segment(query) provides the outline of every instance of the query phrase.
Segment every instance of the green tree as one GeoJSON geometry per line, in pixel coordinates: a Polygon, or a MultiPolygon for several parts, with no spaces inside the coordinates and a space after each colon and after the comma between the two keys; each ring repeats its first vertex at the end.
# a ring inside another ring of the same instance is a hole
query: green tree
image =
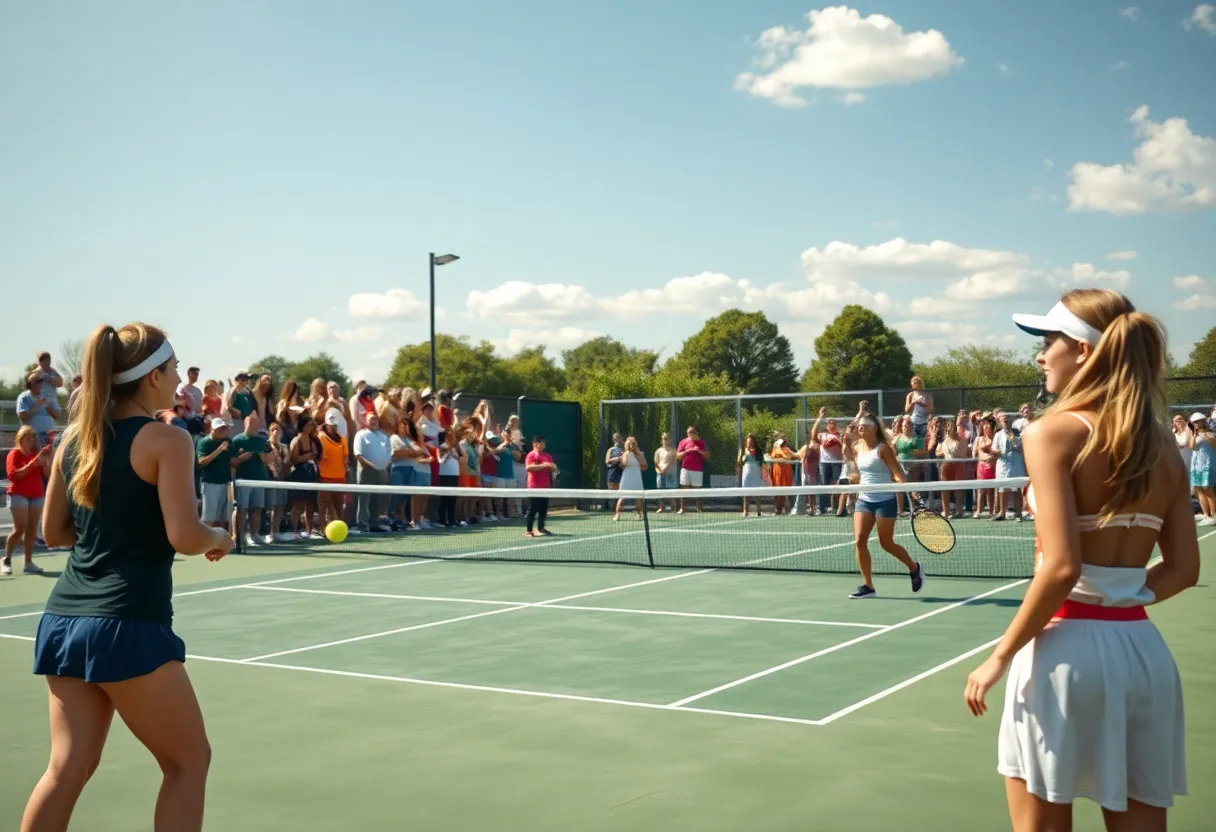
{"type": "Polygon", "coordinates": [[[895,388],[906,386],[912,374],[912,356],[900,334],[886,325],[880,316],[859,305],[848,305],[815,341],[816,357],[802,378],[802,389],[806,392],[895,388]]]}
{"type": "Polygon", "coordinates": [[[704,376],[725,376],[732,390],[752,394],[765,394],[791,392],[797,389],[798,373],[789,341],[761,311],[747,313],[737,309],[731,309],[707,321],[701,330],[686,340],[673,360],[687,367],[690,372],[704,376]]]}
{"type": "MultiPolygon", "coordinates": [[[[456,391],[464,390],[483,395],[511,395],[514,379],[510,378],[490,341],[483,340],[474,345],[467,336],[456,337],[444,334],[436,334],[437,382],[440,388],[456,391]]],[[[430,369],[430,341],[400,347],[385,383],[389,386],[409,386],[420,388],[429,385],[430,369]]]]}
{"type": "Polygon", "coordinates": [[[324,351],[298,362],[290,363],[283,368],[284,378],[290,377],[296,380],[301,389],[301,395],[307,397],[310,384],[315,377],[338,383],[344,395],[349,395],[353,390],[353,382],[346,374],[335,358],[324,351]]]}
{"type": "Polygon", "coordinates": [[[253,375],[259,375],[265,373],[270,375],[276,390],[280,389],[287,378],[292,377],[306,389],[311,378],[301,382],[299,378],[288,372],[288,368],[293,364],[282,355],[270,354],[252,363],[249,367],[249,372],[253,375]]]}
{"type": "MultiPolygon", "coordinates": [[[[514,356],[501,360],[505,372],[515,385],[510,392],[516,395],[552,399],[567,387],[566,373],[547,356],[543,345],[522,350],[514,356]]],[[[477,389],[470,392],[482,392],[477,389]]]]}
{"type": "Polygon", "coordinates": [[[656,352],[630,348],[608,336],[601,336],[562,353],[562,361],[569,387],[575,390],[582,390],[591,376],[604,370],[635,366],[645,373],[654,372],[659,356],[656,352]]]}
{"type": "Polygon", "coordinates": [[[927,363],[918,363],[914,369],[928,388],[970,388],[1001,385],[1036,385],[1039,380],[1039,373],[1033,361],[1028,361],[1017,351],[1000,349],[992,346],[966,345],[951,349],[944,355],[938,357],[927,363]]]}
{"type": "Polygon", "coordinates": [[[1188,362],[1177,374],[1199,376],[1216,375],[1216,327],[1212,327],[1203,338],[1196,342],[1189,356],[1188,362]]]}

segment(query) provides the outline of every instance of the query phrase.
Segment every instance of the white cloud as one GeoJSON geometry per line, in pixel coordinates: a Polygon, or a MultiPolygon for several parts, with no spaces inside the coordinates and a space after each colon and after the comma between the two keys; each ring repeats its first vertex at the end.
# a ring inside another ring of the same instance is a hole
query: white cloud
{"type": "Polygon", "coordinates": [[[1117,61],[1110,65],[1109,70],[1112,71],[1121,71],[1129,67],[1129,62],[1121,59],[1117,61]]]}
{"type": "Polygon", "coordinates": [[[1132,6],[1120,8],[1118,11],[1119,16],[1129,21],[1134,22],[1138,20],[1140,15],[1140,7],[1132,6]]]}
{"type": "Polygon", "coordinates": [[[364,342],[378,340],[383,336],[385,331],[383,327],[379,326],[363,326],[352,329],[338,330],[333,331],[333,335],[337,340],[347,342],[364,342]]]}
{"type": "Polygon", "coordinates": [[[903,279],[907,277],[953,277],[967,273],[1023,268],[1027,257],[1016,252],[963,247],[947,241],[937,240],[927,243],[913,243],[903,238],[895,238],[883,243],[867,246],[835,241],[822,248],[809,248],[801,254],[803,268],[811,281],[866,277],[903,279]]]}
{"type": "Polygon", "coordinates": [[[378,326],[366,326],[349,329],[334,330],[326,323],[315,317],[309,317],[299,325],[291,336],[293,340],[300,342],[316,342],[333,339],[349,343],[367,342],[377,340],[383,336],[385,328],[378,326]]]}
{"type": "Polygon", "coordinates": [[[1054,166],[1053,160],[1049,158],[1045,158],[1043,163],[1044,165],[1044,169],[1048,171],[1052,170],[1054,166]]]}
{"type": "Polygon", "coordinates": [[[1195,7],[1189,20],[1184,23],[1187,29],[1198,28],[1206,32],[1210,35],[1216,35],[1216,6],[1209,4],[1200,4],[1195,7]]]}
{"type": "Polygon", "coordinates": [[[529,330],[521,329],[511,329],[507,338],[493,341],[496,348],[505,355],[513,355],[528,347],[542,346],[555,350],[563,350],[575,347],[600,336],[599,332],[586,330],[578,327],[567,326],[554,329],[529,330]]]}
{"type": "Polygon", "coordinates": [[[1028,275],[1023,269],[1006,272],[978,272],[948,286],[945,292],[947,298],[958,300],[980,301],[994,299],[1020,293],[1028,288],[1028,275]]]}
{"type": "Polygon", "coordinates": [[[854,105],[863,103],[866,99],[866,95],[855,91],[849,91],[842,98],[842,102],[846,105],[854,105]]]}
{"type": "Polygon", "coordinates": [[[1174,287],[1179,290],[1190,291],[1195,291],[1202,290],[1206,285],[1205,279],[1196,274],[1184,276],[1174,278],[1172,282],[1174,287]]]}
{"type": "Polygon", "coordinates": [[[994,331],[992,327],[976,323],[936,320],[922,320],[910,319],[891,324],[906,341],[913,354],[919,357],[941,353],[951,348],[969,344],[979,344],[1006,347],[1017,342],[1020,336],[1011,324],[1006,331],[994,331]]]}
{"type": "MultiPolygon", "coordinates": [[[[347,309],[349,314],[356,317],[389,318],[424,318],[428,313],[428,304],[416,298],[411,291],[403,289],[390,289],[382,293],[356,293],[348,299],[347,309]]],[[[441,315],[441,310],[436,310],[437,317],[441,315]]]]}
{"type": "Polygon", "coordinates": [[[1175,308],[1180,310],[1189,311],[1212,309],[1216,309],[1216,294],[1194,294],[1189,297],[1181,301],[1175,302],[1175,308]]]}
{"type": "Polygon", "coordinates": [[[1072,181],[1067,190],[1071,211],[1100,211],[1122,216],[1149,213],[1170,213],[1216,206],[1216,140],[1192,134],[1185,119],[1171,118],[1160,124],[1149,120],[1147,106],[1140,106],[1129,119],[1135,127],[1135,134],[1144,140],[1133,152],[1133,162],[1108,166],[1083,161],[1074,165],[1071,172],[1072,181]]]}
{"type": "Polygon", "coordinates": [[[504,320],[511,323],[526,324],[535,323],[537,319],[573,319],[596,313],[600,303],[585,287],[569,284],[534,284],[522,281],[510,281],[487,291],[470,291],[466,301],[466,311],[475,318],[504,320]]]}
{"type": "Polygon", "coordinates": [[[1128,261],[1135,260],[1139,254],[1134,250],[1121,250],[1111,252],[1106,255],[1106,258],[1110,260],[1123,261],[1128,261]]]}
{"type": "Polygon", "coordinates": [[[314,317],[310,317],[301,323],[292,336],[294,340],[301,342],[313,342],[327,339],[331,336],[331,331],[328,325],[314,317]]]}
{"type": "Polygon", "coordinates": [[[884,15],[874,14],[863,18],[859,12],[843,5],[810,11],[807,16],[810,24],[806,31],[778,26],[763,31],[757,43],[760,54],[756,61],[760,74],[745,72],[736,77],[735,87],[757,97],[768,99],[781,106],[800,107],[808,102],[797,93],[800,88],[856,90],[885,85],[907,84],[945,74],[964,63],[938,30],[905,33],[899,24],[884,15]]]}
{"type": "Polygon", "coordinates": [[[1062,289],[1075,288],[1125,288],[1131,281],[1131,273],[1125,270],[1109,271],[1100,270],[1092,264],[1076,262],[1069,267],[1056,268],[1053,273],[1056,285],[1062,289]]]}
{"type": "Polygon", "coordinates": [[[1002,74],[1008,74],[1010,70],[1009,66],[1005,63],[999,61],[996,65],[998,72],[1002,74]]]}

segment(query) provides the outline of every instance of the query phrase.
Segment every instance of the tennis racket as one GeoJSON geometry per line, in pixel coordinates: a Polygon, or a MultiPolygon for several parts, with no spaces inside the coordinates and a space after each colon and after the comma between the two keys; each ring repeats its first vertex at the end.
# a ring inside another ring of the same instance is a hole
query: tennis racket
{"type": "Polygon", "coordinates": [[[926,507],[918,500],[914,500],[911,522],[913,534],[919,544],[931,554],[945,555],[955,547],[956,537],[952,525],[944,516],[926,507]]]}

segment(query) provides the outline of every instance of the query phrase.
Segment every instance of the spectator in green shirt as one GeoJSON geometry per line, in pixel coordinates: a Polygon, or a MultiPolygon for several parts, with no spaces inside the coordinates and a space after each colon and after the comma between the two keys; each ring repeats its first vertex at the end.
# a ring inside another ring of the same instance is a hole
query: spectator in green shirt
{"type": "Polygon", "coordinates": [[[222,416],[216,416],[211,421],[209,434],[199,438],[196,444],[196,457],[201,470],[202,522],[213,527],[227,528],[231,518],[230,488],[232,480],[233,455],[229,439],[230,425],[222,416]]]}
{"type": "MultiPolygon", "coordinates": [[[[267,435],[261,432],[261,424],[257,416],[252,413],[245,418],[244,431],[232,440],[231,449],[236,467],[235,476],[237,480],[265,481],[270,478],[266,467],[272,453],[267,435]]],[[[235,487],[235,515],[234,536],[246,533],[245,542],[251,546],[273,542],[272,536],[260,536],[262,514],[266,500],[266,489],[259,487],[239,487],[235,487]],[[246,515],[249,519],[248,532],[245,525],[246,515]]]]}
{"type": "Polygon", "coordinates": [[[229,418],[233,419],[236,424],[241,424],[244,419],[256,411],[256,399],[250,385],[250,375],[246,372],[242,371],[235,376],[235,385],[228,391],[225,412],[229,418]]]}

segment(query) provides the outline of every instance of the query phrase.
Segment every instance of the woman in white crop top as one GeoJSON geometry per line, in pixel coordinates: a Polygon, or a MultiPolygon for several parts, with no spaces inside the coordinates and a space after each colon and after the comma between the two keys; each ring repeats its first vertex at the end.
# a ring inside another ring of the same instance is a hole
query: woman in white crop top
{"type": "Polygon", "coordinates": [[[987,711],[986,693],[1008,672],[998,746],[998,770],[1006,779],[1006,793],[1015,832],[1072,828],[1072,802],[1083,796],[1101,805],[1107,830],[1165,830],[1167,809],[1186,789],[1182,688],[1174,659],[1144,607],[1169,599],[1197,582],[1199,571],[1198,545],[1185,472],[1165,420],[1165,340],[1161,325],[1114,291],[1095,289],[1070,291],[1046,316],[1014,315],[1016,325],[1046,342],[1037,360],[1056,404],[1023,431],[1024,450],[1031,487],[1028,498],[1036,517],[1036,569],[1019,610],[990,657],[969,676],[963,698],[975,716],[987,711]],[[1148,568],[1155,546],[1162,559],[1148,568]]]}
{"type": "Polygon", "coordinates": [[[894,533],[898,512],[895,494],[888,490],[866,490],[865,486],[877,486],[904,481],[903,471],[879,419],[867,411],[861,411],[854,422],[860,438],[852,446],[861,488],[854,510],[854,538],[856,558],[863,582],[849,597],[853,599],[876,598],[872,575],[872,560],[868,547],[870,533],[877,528],[879,542],[882,548],[902,563],[909,571],[913,592],[920,592],[924,582],[924,572],[920,564],[914,561],[904,547],[894,541],[894,533]]]}

